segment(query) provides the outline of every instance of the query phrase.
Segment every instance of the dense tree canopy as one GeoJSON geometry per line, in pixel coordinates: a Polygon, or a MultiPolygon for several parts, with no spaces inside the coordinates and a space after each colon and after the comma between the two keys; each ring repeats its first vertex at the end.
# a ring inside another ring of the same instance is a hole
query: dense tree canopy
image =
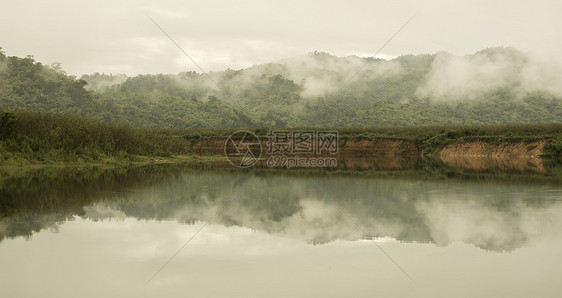
{"type": "Polygon", "coordinates": [[[276,63],[258,65],[245,69],[202,74],[186,72],[175,75],[140,75],[133,77],[95,73],[77,78],[66,74],[58,62],[48,66],[34,60],[31,55],[24,58],[9,56],[0,51],[0,107],[11,109],[17,108],[68,113],[91,118],[145,127],[174,128],[279,127],[314,126],[362,127],[369,126],[397,126],[461,124],[545,123],[562,121],[562,99],[549,89],[529,85],[524,76],[529,62],[525,54],[509,48],[491,48],[460,58],[444,53],[429,55],[404,55],[391,60],[353,57],[340,58],[321,52],[314,52],[306,56],[276,63]],[[447,71],[459,68],[464,71],[462,83],[455,76],[459,73],[447,71]]]}

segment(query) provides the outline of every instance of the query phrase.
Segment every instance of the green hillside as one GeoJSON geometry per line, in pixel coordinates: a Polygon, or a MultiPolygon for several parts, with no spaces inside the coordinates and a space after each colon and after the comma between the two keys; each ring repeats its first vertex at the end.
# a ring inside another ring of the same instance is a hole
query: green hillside
{"type": "Polygon", "coordinates": [[[393,126],[511,124],[562,122],[562,97],[556,88],[557,76],[542,76],[546,71],[526,54],[510,48],[492,48],[461,57],[445,53],[429,55],[406,55],[390,60],[354,57],[336,57],[326,53],[319,52],[240,70],[226,70],[207,74],[188,72],[176,74],[140,75],[133,77],[95,73],[79,78],[67,75],[58,64],[44,65],[32,57],[20,58],[0,53],[0,108],[59,112],[140,127],[165,128],[301,127],[358,127],[393,126]]]}

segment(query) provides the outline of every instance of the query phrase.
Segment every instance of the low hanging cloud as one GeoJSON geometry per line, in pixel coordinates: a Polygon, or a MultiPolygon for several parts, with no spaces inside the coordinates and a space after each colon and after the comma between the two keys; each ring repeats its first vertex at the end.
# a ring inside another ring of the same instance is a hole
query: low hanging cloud
{"type": "Polygon", "coordinates": [[[440,53],[436,54],[434,61],[424,83],[416,90],[418,96],[436,101],[455,101],[476,99],[503,88],[514,90],[517,95],[524,95],[529,92],[538,91],[548,92],[556,96],[562,96],[562,68],[555,63],[546,63],[538,57],[523,53],[511,48],[493,48],[480,51],[472,55],[462,56],[457,56],[447,53],[440,53]]]}
{"type": "Polygon", "coordinates": [[[542,90],[562,98],[562,65],[556,61],[544,59],[544,58],[535,57],[522,71],[522,79],[521,86],[523,90],[542,90]]]}
{"type": "MultiPolygon", "coordinates": [[[[408,55],[389,60],[357,57],[358,56],[339,57],[323,52],[316,52],[237,70],[230,69],[202,74],[191,72],[165,76],[175,81],[176,87],[198,93],[201,98],[218,94],[222,96],[226,94],[234,100],[247,98],[251,94],[257,95],[269,78],[279,75],[299,86],[301,99],[313,99],[331,96],[343,88],[354,96],[376,101],[379,95],[396,102],[401,102],[414,97],[425,99],[435,102],[458,102],[468,100],[485,100],[498,91],[508,90],[512,99],[523,98],[531,92],[541,92],[557,97],[562,97],[562,66],[551,59],[545,59],[511,48],[489,48],[470,55],[460,56],[442,52],[431,55],[408,55]],[[396,92],[397,87],[403,88],[396,92]],[[346,84],[352,78],[351,82],[346,84]]],[[[115,76],[109,81],[90,82],[90,88],[99,90],[106,85],[116,84],[115,79],[125,80],[123,76],[115,76]]]]}
{"type": "Polygon", "coordinates": [[[362,58],[355,56],[331,59],[327,62],[319,61],[308,55],[308,60],[303,63],[302,67],[292,69],[289,78],[301,83],[303,87],[302,97],[317,97],[329,95],[335,93],[347,83],[350,79],[366,81],[371,81],[379,79],[383,77],[389,77],[399,75],[403,73],[403,69],[400,64],[394,61],[378,60],[368,62],[367,58],[362,58]]]}
{"type": "Polygon", "coordinates": [[[396,61],[390,61],[379,59],[368,62],[367,58],[354,56],[344,57],[339,57],[323,52],[316,52],[264,64],[258,65],[238,71],[228,70],[224,72],[215,72],[210,74],[221,86],[238,94],[243,94],[242,90],[253,88],[262,77],[271,77],[279,74],[297,84],[302,86],[301,97],[306,98],[314,98],[332,95],[343,87],[347,81],[355,75],[353,82],[359,82],[363,83],[404,74],[406,70],[396,61]]]}
{"type": "Polygon", "coordinates": [[[307,55],[299,56],[279,61],[274,64],[270,64],[265,67],[255,67],[252,71],[256,77],[256,72],[261,74],[272,75],[278,73],[300,85],[304,88],[301,93],[302,98],[312,98],[326,96],[333,94],[343,87],[348,80],[354,77],[353,82],[361,81],[363,82],[376,80],[385,77],[389,77],[403,74],[404,70],[398,62],[379,59],[370,61],[366,60],[372,58],[364,58],[356,56],[340,57],[334,56],[324,52],[315,51],[307,55]]]}

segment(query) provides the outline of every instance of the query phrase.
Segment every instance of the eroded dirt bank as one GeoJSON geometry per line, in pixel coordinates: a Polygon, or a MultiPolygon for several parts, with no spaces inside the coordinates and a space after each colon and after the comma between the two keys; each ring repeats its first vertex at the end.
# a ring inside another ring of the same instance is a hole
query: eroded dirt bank
{"type": "MultiPolygon", "coordinates": [[[[411,140],[391,139],[367,140],[365,139],[355,140],[344,139],[339,141],[339,147],[338,154],[369,155],[421,155],[416,142],[411,140]]],[[[192,153],[205,155],[214,154],[224,154],[225,139],[211,139],[207,140],[201,140],[188,144],[189,152],[192,153]]],[[[267,139],[261,141],[264,154],[267,151],[268,145],[267,139]]]]}
{"type": "MultiPolygon", "coordinates": [[[[508,157],[531,158],[539,158],[543,153],[547,142],[544,140],[531,141],[489,142],[481,141],[463,141],[451,144],[430,154],[433,157],[442,157],[444,158],[452,156],[477,157],[508,157]]],[[[364,139],[340,139],[338,154],[371,155],[423,155],[423,147],[414,140],[394,139],[383,139],[372,140],[364,139]]],[[[188,152],[193,153],[206,155],[211,154],[224,154],[225,139],[209,139],[207,140],[199,140],[188,144],[188,152]]],[[[266,140],[261,140],[263,152],[267,151],[268,143],[266,140]]]]}
{"type": "Polygon", "coordinates": [[[451,155],[442,155],[436,159],[453,168],[464,169],[479,172],[499,170],[504,170],[522,172],[531,172],[543,174],[547,172],[542,159],[537,157],[517,157],[495,156],[473,156],[451,155]]]}
{"type": "MultiPolygon", "coordinates": [[[[506,142],[477,140],[475,141],[460,141],[436,150],[427,155],[442,162],[451,167],[476,171],[484,171],[494,169],[520,171],[529,171],[539,173],[546,173],[541,157],[547,144],[546,140],[526,141],[512,141],[506,142]]],[[[418,162],[424,155],[424,149],[417,141],[409,140],[388,138],[375,140],[361,139],[340,139],[338,153],[334,155],[338,160],[338,167],[352,168],[365,170],[374,168],[390,170],[414,168],[418,162]]],[[[204,155],[224,155],[225,139],[197,140],[189,144],[189,152],[204,155]]],[[[267,157],[267,152],[268,145],[267,140],[262,140],[262,157],[267,157]]]]}
{"type": "Polygon", "coordinates": [[[456,143],[439,150],[434,155],[441,157],[455,156],[478,157],[508,157],[531,158],[538,158],[543,154],[544,148],[547,143],[544,139],[539,141],[525,142],[494,143],[490,143],[482,141],[476,141],[456,143]]]}
{"type": "MultiPolygon", "coordinates": [[[[415,142],[410,140],[392,139],[387,139],[371,140],[361,139],[357,140],[347,139],[340,140],[337,154],[331,154],[325,153],[321,156],[335,157],[338,161],[337,168],[364,170],[372,169],[391,170],[410,169],[416,166],[421,155],[415,142]]],[[[189,152],[202,155],[225,155],[224,148],[226,140],[222,139],[211,139],[207,140],[200,140],[189,144],[189,152]]],[[[270,155],[267,154],[268,148],[268,144],[267,140],[262,140],[262,153],[261,157],[265,159],[270,155]]],[[[265,167],[265,161],[261,160],[254,167],[265,167]]],[[[311,157],[316,155],[301,154],[301,156],[311,157]]]]}
{"type": "Polygon", "coordinates": [[[540,173],[546,172],[541,156],[547,143],[544,139],[536,141],[526,142],[521,141],[517,142],[502,143],[496,142],[490,143],[482,141],[475,141],[455,143],[445,147],[431,154],[431,156],[440,160],[447,165],[457,168],[479,171],[484,171],[490,169],[500,169],[522,171],[530,171],[540,173]]]}

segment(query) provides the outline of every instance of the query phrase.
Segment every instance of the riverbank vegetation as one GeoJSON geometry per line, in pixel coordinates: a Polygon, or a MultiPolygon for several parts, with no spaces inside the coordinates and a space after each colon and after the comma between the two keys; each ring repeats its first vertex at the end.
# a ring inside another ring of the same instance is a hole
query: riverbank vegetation
{"type": "MultiPolygon", "coordinates": [[[[60,162],[73,163],[99,162],[104,163],[124,163],[168,160],[178,162],[190,160],[190,147],[197,142],[215,140],[221,143],[236,129],[216,129],[204,130],[139,128],[116,123],[111,123],[59,113],[19,110],[13,111],[0,111],[0,165],[43,164],[60,162]]],[[[428,153],[451,144],[473,140],[481,140],[494,143],[509,143],[542,140],[547,141],[545,155],[559,157],[562,150],[562,124],[523,124],[519,125],[461,126],[394,127],[362,128],[322,128],[322,130],[338,130],[340,140],[369,140],[398,139],[414,141],[422,152],[428,153]]],[[[268,127],[250,130],[263,139],[267,140],[268,127]]],[[[294,128],[300,130],[306,128],[294,128]]]]}
{"type": "Polygon", "coordinates": [[[138,128],[120,124],[104,122],[70,115],[45,112],[19,110],[17,111],[0,111],[0,165],[21,165],[63,163],[69,164],[76,163],[138,163],[160,161],[170,161],[177,162],[188,161],[186,141],[180,132],[175,130],[138,128]]]}

